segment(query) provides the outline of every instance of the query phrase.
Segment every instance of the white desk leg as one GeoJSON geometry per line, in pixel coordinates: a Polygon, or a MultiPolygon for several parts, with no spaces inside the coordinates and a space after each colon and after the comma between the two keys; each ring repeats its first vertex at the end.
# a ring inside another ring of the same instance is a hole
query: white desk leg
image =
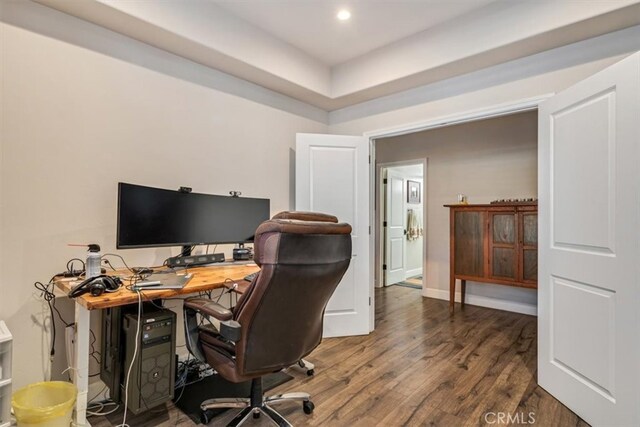
{"type": "Polygon", "coordinates": [[[75,425],[79,427],[90,426],[86,418],[86,414],[88,399],[89,371],[90,312],[80,304],[76,302],[75,307],[75,313],[76,331],[74,345],[74,359],[73,381],[78,390],[75,415],[75,425]]]}

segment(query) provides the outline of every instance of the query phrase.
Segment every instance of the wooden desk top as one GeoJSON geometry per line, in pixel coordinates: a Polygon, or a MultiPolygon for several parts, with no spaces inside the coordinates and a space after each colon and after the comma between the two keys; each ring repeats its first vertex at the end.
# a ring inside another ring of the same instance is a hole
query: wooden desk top
{"type": "MultiPolygon", "coordinates": [[[[194,274],[192,278],[183,289],[151,290],[141,290],[143,300],[160,299],[212,290],[223,287],[226,278],[236,282],[242,281],[244,277],[259,270],[258,266],[254,264],[248,265],[242,264],[238,265],[210,266],[189,268],[188,272],[194,274]]],[[[130,283],[123,279],[124,286],[120,288],[117,292],[107,293],[97,297],[93,297],[88,293],[76,298],[77,302],[89,310],[109,308],[139,302],[137,293],[126,288],[130,283]]],[[[76,279],[72,280],[59,277],[53,280],[57,288],[66,293],[81,282],[76,279]]],[[[130,272],[125,269],[108,274],[125,278],[131,276],[130,272]]]]}

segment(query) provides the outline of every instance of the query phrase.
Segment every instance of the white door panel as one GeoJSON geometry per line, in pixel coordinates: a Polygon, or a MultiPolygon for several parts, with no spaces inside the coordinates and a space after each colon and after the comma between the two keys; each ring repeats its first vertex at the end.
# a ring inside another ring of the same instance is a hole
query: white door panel
{"type": "Polygon", "coordinates": [[[334,147],[312,146],[309,149],[309,175],[310,183],[309,200],[308,207],[313,211],[325,212],[329,208],[332,214],[338,217],[340,221],[349,223],[355,228],[358,218],[356,218],[356,183],[354,178],[356,167],[356,147],[334,147]]]}
{"type": "Polygon", "coordinates": [[[406,196],[406,179],[400,174],[390,169],[387,172],[386,181],[385,220],[386,224],[385,231],[385,285],[388,286],[405,280],[405,252],[406,208],[405,204],[406,196]]]}
{"type": "Polygon", "coordinates": [[[356,306],[355,295],[355,286],[348,286],[349,284],[353,284],[355,279],[354,278],[353,266],[351,264],[346,272],[340,285],[336,289],[327,306],[326,312],[327,314],[336,313],[346,313],[350,311],[356,306]]]}
{"type": "Polygon", "coordinates": [[[552,145],[554,164],[554,176],[561,177],[553,182],[554,205],[553,218],[553,234],[555,244],[572,248],[581,248],[586,251],[605,252],[613,253],[613,217],[615,206],[615,88],[610,88],[605,91],[553,114],[553,141],[562,141],[552,145]]]}
{"type": "Polygon", "coordinates": [[[368,334],[370,330],[369,323],[370,318],[369,305],[370,290],[369,281],[369,197],[368,140],[363,137],[311,134],[297,134],[296,145],[296,210],[321,212],[335,215],[340,221],[349,223],[352,227],[352,242],[353,252],[350,266],[327,306],[324,325],[324,336],[340,336],[368,334]]]}
{"type": "Polygon", "coordinates": [[[640,247],[640,55],[636,54],[562,92],[542,104],[539,111],[539,352],[539,384],[593,426],[640,426],[640,285],[639,281],[640,247]]]}

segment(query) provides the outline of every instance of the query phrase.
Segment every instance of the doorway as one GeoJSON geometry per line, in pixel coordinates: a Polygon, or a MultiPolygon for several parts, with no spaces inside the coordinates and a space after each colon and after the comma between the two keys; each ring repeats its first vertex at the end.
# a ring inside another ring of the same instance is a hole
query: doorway
{"type": "Polygon", "coordinates": [[[419,289],[423,289],[426,231],[425,221],[426,185],[426,158],[404,161],[378,164],[377,194],[380,205],[378,210],[379,216],[376,221],[379,239],[376,249],[377,254],[376,281],[378,287],[396,285],[419,289]]]}
{"type": "MultiPolygon", "coordinates": [[[[383,219],[387,217],[387,226],[375,229],[381,235],[379,245],[381,265],[377,272],[379,276],[378,287],[393,283],[398,279],[384,282],[394,270],[389,264],[389,252],[385,252],[384,242],[390,239],[384,235],[393,237],[394,230],[383,207],[385,200],[389,197],[388,190],[393,181],[388,175],[396,167],[428,161],[428,167],[422,187],[424,204],[423,215],[423,238],[424,242],[422,294],[427,297],[449,300],[450,266],[450,226],[449,209],[444,206],[456,203],[458,193],[464,194],[471,204],[486,204],[498,200],[520,200],[537,198],[537,110],[533,110],[469,121],[376,140],[375,155],[378,170],[377,181],[387,179],[386,188],[383,183],[377,197],[382,204],[377,211],[383,219]]],[[[537,297],[535,290],[497,284],[477,283],[472,281],[468,284],[466,299],[469,304],[536,315],[537,297]]],[[[456,301],[462,296],[457,292],[456,301]]]]}

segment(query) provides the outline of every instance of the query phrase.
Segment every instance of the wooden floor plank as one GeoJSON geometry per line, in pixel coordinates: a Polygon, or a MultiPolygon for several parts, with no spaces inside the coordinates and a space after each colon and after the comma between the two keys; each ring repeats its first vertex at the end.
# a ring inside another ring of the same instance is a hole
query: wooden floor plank
{"type": "MultiPolygon", "coordinates": [[[[530,413],[538,426],[565,426],[588,427],[585,422],[538,386],[536,382],[536,317],[472,306],[456,307],[455,317],[448,316],[448,302],[421,297],[420,289],[392,286],[376,290],[376,331],[366,336],[327,339],[307,358],[316,365],[316,376],[308,377],[299,371],[289,370],[295,378],[271,392],[305,391],[311,393],[316,409],[312,415],[304,415],[299,404],[282,404],[275,409],[296,426],[463,426],[496,425],[494,415],[500,412],[512,414],[512,425],[525,425],[530,413]]],[[[160,426],[194,426],[192,422],[170,403],[166,408],[131,419],[131,427],[160,426]]],[[[95,427],[113,427],[121,421],[122,413],[90,419],[95,427]]],[[[232,410],[211,421],[209,426],[224,426],[238,411],[232,410]]],[[[252,420],[244,424],[248,426],[271,426],[266,419],[252,420]]]]}

